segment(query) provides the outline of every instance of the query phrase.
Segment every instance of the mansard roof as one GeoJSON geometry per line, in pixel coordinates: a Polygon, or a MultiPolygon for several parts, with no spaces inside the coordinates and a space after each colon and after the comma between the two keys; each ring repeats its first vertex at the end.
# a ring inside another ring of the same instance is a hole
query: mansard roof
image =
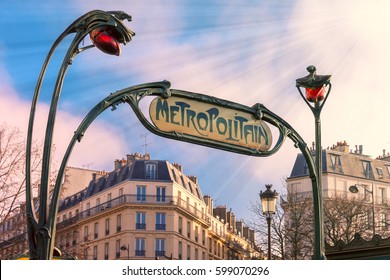
{"type": "Polygon", "coordinates": [[[108,189],[124,181],[146,181],[144,180],[163,182],[175,182],[185,189],[189,191],[200,199],[203,197],[200,190],[199,186],[196,184],[174,166],[167,161],[161,160],[136,160],[126,164],[102,177],[91,181],[86,191],[85,198],[92,196],[95,194],[108,189]],[[146,170],[146,164],[156,164],[156,177],[152,179],[147,177],[146,170]]]}
{"type": "Polygon", "coordinates": [[[66,198],[62,200],[61,199],[58,210],[59,212],[72,207],[76,205],[82,201],[85,196],[86,190],[88,189],[85,189],[83,190],[66,198]]]}
{"type": "MultiPolygon", "coordinates": [[[[390,161],[379,159],[374,159],[365,155],[357,153],[348,153],[330,149],[324,149],[322,152],[323,173],[330,173],[343,175],[351,177],[373,180],[384,181],[382,182],[390,183],[390,161]],[[370,167],[366,171],[363,162],[369,163],[370,167]]],[[[306,162],[302,154],[298,154],[293,167],[291,174],[289,178],[292,178],[308,176],[308,170],[306,162]]]]}

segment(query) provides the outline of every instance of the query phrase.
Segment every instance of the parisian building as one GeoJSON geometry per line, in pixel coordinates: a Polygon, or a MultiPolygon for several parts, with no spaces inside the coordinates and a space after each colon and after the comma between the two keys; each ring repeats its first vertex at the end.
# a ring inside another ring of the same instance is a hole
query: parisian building
{"type": "MultiPolygon", "coordinates": [[[[322,150],[323,175],[322,176],[322,189],[323,201],[330,200],[338,196],[347,199],[359,199],[365,202],[367,206],[367,212],[360,217],[366,225],[367,230],[363,234],[367,238],[372,238],[376,234],[386,238],[390,236],[390,154],[384,150],[382,155],[375,158],[365,155],[363,151],[363,146],[356,146],[351,150],[346,141],[342,141],[326,149],[322,150]],[[355,191],[350,186],[356,186],[355,191]]],[[[287,190],[297,195],[298,199],[312,196],[312,186],[307,164],[302,154],[298,154],[290,175],[287,179],[287,190]]],[[[313,156],[316,148],[312,147],[313,156]]],[[[287,213],[287,222],[289,222],[287,213]]]]}
{"type": "MultiPolygon", "coordinates": [[[[142,155],[136,153],[127,155],[125,159],[115,161],[113,171],[108,172],[68,167],[64,177],[64,183],[66,194],[62,196],[57,217],[56,247],[64,254],[80,259],[99,260],[129,259],[136,260],[154,260],[158,259],[181,260],[263,259],[264,255],[256,245],[253,230],[237,219],[231,209],[220,205],[214,207],[212,198],[208,195],[203,195],[199,186],[197,177],[184,174],[182,165],[162,160],[152,160],[148,154],[142,155]]],[[[0,252],[1,259],[8,259],[27,251],[26,229],[24,225],[15,234],[11,234],[16,222],[10,222],[1,229],[0,252]]],[[[22,211],[8,220],[25,223],[25,216],[22,211]]]]}

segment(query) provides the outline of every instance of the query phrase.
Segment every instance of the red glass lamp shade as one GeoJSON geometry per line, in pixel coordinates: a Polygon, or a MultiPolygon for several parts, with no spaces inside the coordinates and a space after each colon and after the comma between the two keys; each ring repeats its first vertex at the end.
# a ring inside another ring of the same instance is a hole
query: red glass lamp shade
{"type": "Polygon", "coordinates": [[[117,38],[117,31],[110,27],[100,27],[102,28],[97,28],[91,31],[90,33],[90,37],[94,45],[100,50],[105,53],[119,56],[121,51],[119,42],[117,38]]]}
{"type": "Polygon", "coordinates": [[[312,102],[317,102],[323,100],[325,96],[325,86],[320,86],[322,87],[312,88],[306,88],[306,97],[307,101],[312,102]]]}

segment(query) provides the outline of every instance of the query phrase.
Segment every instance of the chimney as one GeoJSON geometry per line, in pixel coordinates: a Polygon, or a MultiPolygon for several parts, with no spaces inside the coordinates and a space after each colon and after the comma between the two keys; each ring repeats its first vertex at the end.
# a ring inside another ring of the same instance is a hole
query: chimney
{"type": "Polygon", "coordinates": [[[117,170],[121,168],[120,163],[121,165],[120,160],[116,159],[114,162],[114,169],[117,170]]]}
{"type": "Polygon", "coordinates": [[[359,145],[359,154],[362,155],[363,153],[363,145],[359,145]]]}
{"type": "Polygon", "coordinates": [[[181,172],[183,172],[182,169],[182,165],[181,165],[178,163],[173,163],[172,165],[178,170],[181,172]]]}
{"type": "Polygon", "coordinates": [[[332,150],[333,150],[345,153],[349,153],[349,146],[346,141],[340,141],[342,142],[337,142],[337,144],[332,146],[332,150]]]}
{"type": "Polygon", "coordinates": [[[96,173],[92,173],[92,181],[96,181],[97,175],[96,173]]]}
{"type": "Polygon", "coordinates": [[[209,195],[205,195],[203,198],[207,207],[208,207],[208,211],[207,212],[211,215],[213,215],[213,200],[209,195]]]}
{"type": "Polygon", "coordinates": [[[193,175],[189,175],[188,178],[197,185],[198,185],[198,178],[197,177],[193,175]]]}

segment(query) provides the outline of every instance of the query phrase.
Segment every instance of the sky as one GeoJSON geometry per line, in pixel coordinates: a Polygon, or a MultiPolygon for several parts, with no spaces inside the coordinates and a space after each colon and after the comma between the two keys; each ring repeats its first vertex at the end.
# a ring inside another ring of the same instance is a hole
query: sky
{"type": "MultiPolygon", "coordinates": [[[[295,86],[296,79],[307,75],[306,66],[315,65],[318,74],[331,75],[332,90],[322,112],[322,144],[324,148],[345,140],[353,150],[356,145],[363,145],[363,153],[375,157],[382,155],[384,149],[390,152],[390,134],[388,123],[390,98],[387,87],[390,52],[390,20],[388,16],[390,5],[389,1],[339,0],[317,1],[304,0],[268,1],[214,1],[156,1],[102,1],[17,0],[0,2],[0,23],[3,27],[0,42],[0,123],[15,127],[26,133],[30,106],[37,78],[47,53],[56,39],[73,21],[86,12],[97,9],[108,11],[121,10],[131,14],[133,21],[124,23],[137,34],[130,43],[122,47],[121,57],[109,56],[94,48],[79,54],[68,69],[59,103],[54,140],[55,148],[54,161],[59,163],[76,127],[93,106],[112,92],[132,85],[167,80],[171,82],[173,88],[206,94],[250,106],[261,103],[288,122],[310,146],[314,139],[314,119],[310,110],[300,96],[295,86]]],[[[152,159],[162,159],[181,164],[185,174],[198,176],[202,193],[212,195],[216,204],[225,205],[233,210],[239,219],[249,219],[249,205],[259,200],[259,192],[265,189],[265,184],[272,184],[277,191],[282,192],[283,179],[289,176],[298,151],[288,138],[279,152],[269,157],[260,158],[241,155],[159,137],[147,131],[138,121],[129,106],[122,104],[115,111],[107,110],[92,124],[82,141],[76,147],[69,161],[70,166],[112,171],[114,160],[122,158],[131,153],[150,153],[152,159]]],[[[63,57],[73,37],[69,37],[57,50],[49,67],[43,85],[34,130],[34,138],[43,141],[47,115],[53,87],[63,57]]],[[[86,38],[83,43],[89,45],[90,39],[86,38]]]]}

